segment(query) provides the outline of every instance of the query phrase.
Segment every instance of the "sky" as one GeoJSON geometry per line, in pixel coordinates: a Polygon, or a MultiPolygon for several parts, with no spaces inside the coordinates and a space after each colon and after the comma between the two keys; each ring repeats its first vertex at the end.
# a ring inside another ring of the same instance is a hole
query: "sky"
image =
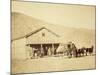
{"type": "Polygon", "coordinates": [[[87,6],[88,5],[78,5],[64,4],[44,3],[28,2],[16,1],[12,1],[12,12],[20,12],[25,14],[34,18],[40,19],[46,21],[50,23],[64,26],[78,28],[94,29],[95,29],[95,15],[96,17],[95,13],[96,7],[91,5],[87,6]]]}

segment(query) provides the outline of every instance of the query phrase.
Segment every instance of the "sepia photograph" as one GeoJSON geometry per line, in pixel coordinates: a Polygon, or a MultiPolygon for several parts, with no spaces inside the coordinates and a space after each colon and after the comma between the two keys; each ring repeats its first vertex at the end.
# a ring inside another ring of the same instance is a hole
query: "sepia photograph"
{"type": "Polygon", "coordinates": [[[57,3],[42,2],[28,1],[18,1],[15,0],[11,1],[11,74],[24,74],[48,72],[61,72],[65,71],[65,72],[69,71],[88,70],[95,70],[96,68],[96,6],[94,5],[85,5],[77,4],[57,3]]]}

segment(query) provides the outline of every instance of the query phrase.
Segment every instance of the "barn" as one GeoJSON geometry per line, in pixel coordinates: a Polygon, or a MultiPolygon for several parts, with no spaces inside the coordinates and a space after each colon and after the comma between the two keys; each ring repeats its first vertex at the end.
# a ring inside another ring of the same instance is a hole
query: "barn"
{"type": "Polygon", "coordinates": [[[59,43],[59,38],[60,36],[54,32],[50,30],[50,29],[43,26],[44,27],[39,28],[36,30],[29,33],[22,37],[17,38],[13,40],[12,41],[12,56],[13,54],[12,59],[25,59],[30,58],[29,49],[34,50],[35,49],[36,50],[44,53],[44,56],[49,55],[47,53],[49,48],[50,48],[53,54],[53,56],[56,52],[57,47],[58,49],[59,43]]]}

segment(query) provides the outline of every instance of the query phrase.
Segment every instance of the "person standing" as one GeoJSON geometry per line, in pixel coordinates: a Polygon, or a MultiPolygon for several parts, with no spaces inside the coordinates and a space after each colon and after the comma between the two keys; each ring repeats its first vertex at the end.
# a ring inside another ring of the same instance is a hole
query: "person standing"
{"type": "Polygon", "coordinates": [[[47,53],[47,55],[51,56],[52,52],[51,54],[51,48],[49,46],[47,53]]]}

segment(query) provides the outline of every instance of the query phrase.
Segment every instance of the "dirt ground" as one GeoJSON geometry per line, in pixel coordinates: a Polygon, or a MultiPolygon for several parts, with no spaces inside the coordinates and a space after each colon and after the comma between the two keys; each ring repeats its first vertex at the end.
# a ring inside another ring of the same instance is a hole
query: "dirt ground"
{"type": "Polygon", "coordinates": [[[57,57],[47,57],[36,59],[21,60],[15,60],[13,61],[12,59],[12,74],[19,73],[29,73],[44,72],[59,71],[63,71],[67,70],[65,71],[74,70],[89,69],[95,69],[96,67],[95,59],[95,55],[91,56],[87,56],[76,58],[69,58],[65,56],[57,57]]]}

